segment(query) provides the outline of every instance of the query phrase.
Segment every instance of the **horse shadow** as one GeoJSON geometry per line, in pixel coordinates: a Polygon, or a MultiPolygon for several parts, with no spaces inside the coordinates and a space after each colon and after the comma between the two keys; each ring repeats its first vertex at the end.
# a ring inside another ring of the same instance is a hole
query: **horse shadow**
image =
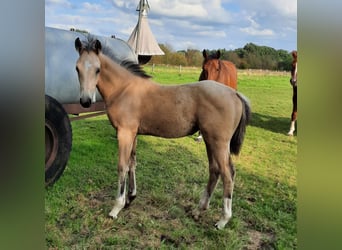
{"type": "Polygon", "coordinates": [[[290,118],[282,117],[276,117],[268,115],[252,112],[250,126],[258,127],[267,130],[274,132],[274,133],[287,134],[288,131],[290,126],[290,122],[291,122],[290,118]]]}

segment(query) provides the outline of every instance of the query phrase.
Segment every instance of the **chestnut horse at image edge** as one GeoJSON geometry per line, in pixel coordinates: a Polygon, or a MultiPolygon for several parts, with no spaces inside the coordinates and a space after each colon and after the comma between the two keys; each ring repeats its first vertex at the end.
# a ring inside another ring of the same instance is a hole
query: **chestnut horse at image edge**
{"type": "Polygon", "coordinates": [[[288,135],[292,136],[295,130],[295,125],[297,118],[297,51],[292,51],[292,55],[293,59],[291,69],[291,73],[290,84],[292,85],[293,89],[293,96],[292,98],[293,108],[291,116],[291,122],[290,129],[288,133],[288,135]]]}
{"type": "Polygon", "coordinates": [[[113,218],[117,218],[119,212],[133,201],[137,193],[135,172],[136,166],[136,157],[137,135],[149,135],[167,138],[176,138],[194,134],[197,130],[201,130],[206,147],[209,164],[209,180],[200,200],[199,207],[193,211],[193,215],[196,220],[202,211],[209,208],[210,199],[220,176],[223,184],[223,203],[222,214],[219,220],[215,225],[219,229],[223,229],[232,215],[232,202],[235,174],[235,170],[230,154],[239,154],[244,138],[246,127],[250,120],[251,112],[247,99],[241,94],[232,89],[214,81],[204,81],[186,84],[170,86],[165,86],[155,83],[141,68],[138,64],[128,61],[124,61],[118,64],[112,50],[93,37],[89,36],[86,41],[81,41],[78,37],[75,41],[75,47],[80,56],[75,64],[80,84],[80,102],[82,106],[88,107],[92,104],[97,87],[105,102],[108,118],[117,132],[118,146],[119,155],[117,168],[118,174],[118,188],[114,206],[109,214],[113,218]],[[128,180],[128,189],[126,198],[126,180],[128,180]]]}

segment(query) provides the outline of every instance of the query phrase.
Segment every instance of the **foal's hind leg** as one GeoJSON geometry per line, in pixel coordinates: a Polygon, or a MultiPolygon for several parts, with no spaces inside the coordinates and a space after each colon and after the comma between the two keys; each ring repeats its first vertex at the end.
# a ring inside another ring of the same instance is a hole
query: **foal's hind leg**
{"type": "Polygon", "coordinates": [[[198,219],[202,210],[207,210],[209,207],[210,200],[213,192],[217,184],[219,175],[219,169],[217,164],[213,157],[212,150],[210,145],[205,139],[205,142],[207,153],[209,164],[209,179],[206,187],[203,192],[200,200],[198,209],[193,210],[192,214],[196,221],[198,219]]]}
{"type": "Polygon", "coordinates": [[[215,225],[218,229],[222,229],[227,224],[229,220],[232,216],[232,201],[235,173],[235,169],[230,156],[229,155],[229,160],[228,164],[222,165],[221,173],[221,177],[223,182],[223,205],[222,214],[220,219],[215,225]]]}
{"type": "Polygon", "coordinates": [[[219,175],[220,174],[219,169],[217,163],[213,157],[213,150],[210,144],[206,141],[206,147],[209,164],[209,178],[208,183],[204,191],[200,200],[199,205],[200,210],[205,210],[209,208],[210,199],[215,188],[217,184],[219,175]]]}
{"type": "Polygon", "coordinates": [[[212,194],[216,186],[218,181],[219,173],[216,169],[216,168],[211,165],[209,168],[209,180],[206,188],[203,193],[199,203],[199,206],[200,210],[205,210],[209,208],[209,205],[212,194]]]}
{"type": "MultiPolygon", "coordinates": [[[[209,206],[210,199],[213,192],[216,186],[219,176],[221,176],[223,184],[223,205],[222,214],[220,219],[215,225],[218,229],[222,229],[228,222],[232,215],[232,203],[233,185],[233,181],[235,174],[235,170],[229,155],[228,147],[228,143],[215,141],[211,142],[206,141],[207,152],[208,156],[209,164],[209,179],[207,187],[203,194],[199,205],[201,210],[207,209],[209,206]]],[[[195,212],[195,219],[198,215],[195,212]]]]}
{"type": "Polygon", "coordinates": [[[117,215],[125,205],[126,183],[126,175],[129,170],[129,166],[130,158],[134,143],[135,137],[136,135],[129,130],[124,130],[118,129],[118,137],[119,151],[118,174],[118,191],[114,206],[109,215],[114,218],[117,218],[117,215]]]}

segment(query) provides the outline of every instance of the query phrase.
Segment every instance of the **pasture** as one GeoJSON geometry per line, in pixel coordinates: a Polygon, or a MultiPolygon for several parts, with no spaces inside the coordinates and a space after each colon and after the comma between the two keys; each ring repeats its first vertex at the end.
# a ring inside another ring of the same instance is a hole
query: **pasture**
{"type": "MultiPolygon", "coordinates": [[[[200,197],[208,179],[208,164],[204,143],[199,143],[194,140],[197,134],[179,139],[165,139],[147,136],[139,136],[137,148],[137,197],[129,208],[121,211],[117,220],[112,220],[108,216],[117,192],[117,142],[116,135],[106,116],[100,116],[83,120],[72,122],[73,136],[73,146],[67,168],[60,179],[45,192],[45,221],[46,247],[52,249],[82,249],[86,248],[121,249],[261,249],[297,249],[296,210],[297,185],[296,180],[297,136],[287,136],[292,108],[292,89],[289,81],[290,73],[238,71],[238,90],[250,99],[252,111],[252,122],[247,128],[245,140],[239,157],[232,156],[236,167],[236,176],[233,200],[233,217],[223,230],[217,231],[213,224],[218,220],[222,205],[222,188],[220,180],[212,198],[209,210],[205,211],[196,222],[192,216],[192,211],[198,204],[200,197]]],[[[201,68],[196,68],[158,67],[153,68],[148,64],[144,69],[154,77],[155,81],[164,84],[176,84],[197,81],[201,68]]]]}

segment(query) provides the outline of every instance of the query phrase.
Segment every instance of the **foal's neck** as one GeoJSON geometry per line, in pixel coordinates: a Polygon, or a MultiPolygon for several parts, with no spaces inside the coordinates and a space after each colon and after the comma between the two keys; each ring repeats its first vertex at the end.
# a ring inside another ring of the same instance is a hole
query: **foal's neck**
{"type": "Polygon", "coordinates": [[[134,76],[121,66],[105,55],[100,53],[99,56],[101,63],[101,71],[99,80],[97,86],[99,91],[107,104],[110,100],[111,99],[118,95],[128,86],[129,86],[132,81],[131,78],[134,76]]]}

